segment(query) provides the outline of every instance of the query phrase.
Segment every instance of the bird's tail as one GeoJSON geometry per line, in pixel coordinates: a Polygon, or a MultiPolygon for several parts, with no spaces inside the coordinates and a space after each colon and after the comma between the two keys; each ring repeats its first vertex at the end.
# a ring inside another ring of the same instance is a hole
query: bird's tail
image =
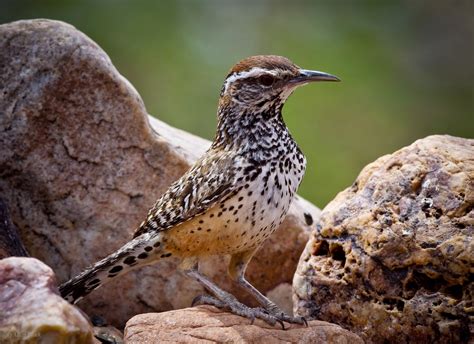
{"type": "Polygon", "coordinates": [[[60,294],[63,298],[72,303],[76,303],[85,296],[117,276],[127,272],[134,268],[152,263],[161,257],[166,257],[171,254],[164,252],[164,250],[161,233],[153,233],[147,232],[135,238],[129,242],[112,254],[91,266],[75,277],[66,282],[59,287],[60,294]]]}

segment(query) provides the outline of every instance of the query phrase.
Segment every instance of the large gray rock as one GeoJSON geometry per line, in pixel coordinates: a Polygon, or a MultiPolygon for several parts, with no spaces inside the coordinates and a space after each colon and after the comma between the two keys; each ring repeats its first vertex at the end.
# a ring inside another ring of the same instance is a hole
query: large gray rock
{"type": "MultiPolygon", "coordinates": [[[[95,43],[71,26],[57,21],[33,20],[16,22],[0,26],[0,195],[9,205],[13,220],[29,253],[54,268],[60,281],[65,281],[89,265],[111,253],[129,240],[134,230],[145,217],[148,209],[173,181],[179,178],[208,146],[209,142],[171,127],[157,120],[149,119],[142,101],[136,91],[116,70],[108,57],[95,43]]],[[[131,273],[94,292],[78,305],[88,313],[102,315],[113,325],[122,326],[133,314],[187,307],[195,296],[203,291],[199,285],[176,272],[176,261],[170,259],[131,273]]],[[[287,218],[280,228],[266,243],[249,266],[248,277],[263,292],[273,289],[282,283],[291,281],[300,254],[307,240],[312,219],[318,216],[319,210],[302,199],[294,201],[287,218]]],[[[225,260],[216,258],[204,263],[203,271],[248,302],[247,295],[231,286],[226,276],[225,260]]]]}
{"type": "Polygon", "coordinates": [[[339,194],[322,212],[321,216],[300,260],[294,281],[296,311],[299,315],[334,322],[357,333],[368,342],[381,343],[462,343],[468,341],[474,330],[474,285],[473,281],[474,265],[474,140],[443,136],[430,136],[392,154],[384,156],[364,168],[353,185],[339,194]]]}

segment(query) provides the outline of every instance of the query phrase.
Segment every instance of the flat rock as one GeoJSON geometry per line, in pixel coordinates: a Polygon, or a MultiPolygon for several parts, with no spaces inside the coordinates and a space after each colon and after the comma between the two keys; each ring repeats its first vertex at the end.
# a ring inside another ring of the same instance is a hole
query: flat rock
{"type": "Polygon", "coordinates": [[[58,295],[54,273],[48,266],[36,259],[11,257],[0,260],[0,343],[8,344],[19,343],[93,343],[92,327],[84,315],[75,307],[64,300],[58,295]]]}
{"type": "Polygon", "coordinates": [[[309,322],[308,327],[297,325],[288,325],[287,329],[283,330],[279,327],[272,327],[260,320],[256,320],[253,325],[248,319],[222,311],[210,306],[197,307],[159,313],[139,314],[128,321],[125,330],[125,343],[132,343],[251,343],[321,343],[356,344],[364,342],[358,336],[344,329],[337,325],[317,320],[309,322]]]}
{"type": "Polygon", "coordinates": [[[366,342],[427,343],[463,343],[472,338],[474,319],[474,286],[472,277],[474,270],[474,140],[445,136],[431,136],[420,140],[390,155],[383,156],[363,169],[353,185],[339,194],[322,212],[321,216],[300,260],[293,284],[296,313],[303,316],[334,322],[359,334],[366,342]]]}
{"type": "MultiPolygon", "coordinates": [[[[43,261],[53,268],[61,282],[81,272],[84,268],[108,255],[130,240],[135,229],[145,217],[148,210],[173,181],[179,178],[209,146],[210,142],[172,127],[148,116],[142,100],[131,84],[115,69],[108,56],[90,39],[70,25],[51,20],[26,20],[0,26],[0,163],[0,194],[10,208],[12,221],[18,229],[22,240],[30,255],[43,261]]],[[[121,328],[133,314],[188,307],[195,296],[203,292],[201,286],[176,272],[176,260],[170,259],[130,273],[94,292],[77,305],[91,315],[101,315],[111,324],[121,328]]],[[[291,282],[300,255],[309,236],[311,224],[318,216],[320,210],[300,198],[294,202],[286,219],[280,228],[264,245],[249,266],[248,277],[263,293],[283,283],[291,282]]],[[[245,302],[251,301],[246,294],[233,286],[226,276],[226,259],[215,258],[203,263],[203,271],[224,288],[233,292],[245,302]]]]}

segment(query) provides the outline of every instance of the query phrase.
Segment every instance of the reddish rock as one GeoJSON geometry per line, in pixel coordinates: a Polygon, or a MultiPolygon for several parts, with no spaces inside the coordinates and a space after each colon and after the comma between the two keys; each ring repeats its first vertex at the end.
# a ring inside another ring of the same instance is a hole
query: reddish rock
{"type": "Polygon", "coordinates": [[[220,311],[213,307],[207,306],[196,307],[161,313],[153,313],[137,315],[128,321],[125,330],[125,341],[130,344],[137,343],[203,343],[207,342],[220,343],[289,343],[307,344],[314,343],[361,344],[364,343],[358,336],[336,325],[321,321],[310,321],[308,327],[297,325],[288,325],[287,329],[283,330],[279,327],[272,327],[260,320],[256,320],[253,325],[248,319],[225,312],[220,311]]]}
{"type": "Polygon", "coordinates": [[[20,258],[13,257],[0,260],[0,343],[10,344],[19,343],[93,343],[92,327],[85,316],[75,307],[64,300],[58,295],[54,273],[48,266],[33,258],[20,258]]]}

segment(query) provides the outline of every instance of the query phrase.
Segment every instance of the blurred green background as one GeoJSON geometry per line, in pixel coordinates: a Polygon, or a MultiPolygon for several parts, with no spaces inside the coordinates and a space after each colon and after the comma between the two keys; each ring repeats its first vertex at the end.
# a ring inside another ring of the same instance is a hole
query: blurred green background
{"type": "Polygon", "coordinates": [[[103,0],[99,1],[0,1],[0,23],[29,18],[48,18],[62,20],[72,24],[96,41],[109,55],[117,68],[139,90],[150,113],[172,125],[209,139],[213,138],[216,121],[215,116],[218,93],[229,68],[240,59],[254,54],[275,54],[287,56],[303,68],[322,70],[339,76],[344,82],[312,84],[296,91],[284,108],[286,122],[308,158],[309,164],[300,194],[321,207],[352,182],[366,164],[430,134],[446,134],[474,138],[474,58],[473,1],[186,1],[103,0]]]}

